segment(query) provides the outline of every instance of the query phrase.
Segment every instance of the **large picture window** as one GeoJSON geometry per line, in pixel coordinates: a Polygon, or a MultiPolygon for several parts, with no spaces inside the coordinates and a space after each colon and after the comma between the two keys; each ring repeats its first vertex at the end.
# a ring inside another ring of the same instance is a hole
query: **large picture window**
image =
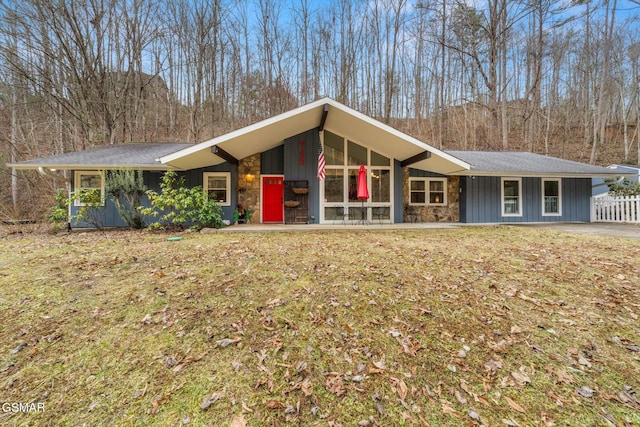
{"type": "Polygon", "coordinates": [[[425,206],[447,206],[447,178],[410,178],[409,184],[410,188],[410,205],[425,206]]]}
{"type": "Polygon", "coordinates": [[[76,171],[74,178],[74,192],[75,196],[74,201],[74,206],[100,205],[104,205],[104,184],[103,173],[98,171],[76,171]]]}
{"type": "Polygon", "coordinates": [[[561,209],[561,180],[559,179],[542,179],[543,198],[542,202],[543,206],[543,216],[559,216],[562,214],[561,209]]]}
{"type": "Polygon", "coordinates": [[[325,171],[326,177],[322,182],[324,219],[328,221],[340,217],[355,221],[362,219],[364,206],[364,217],[368,220],[376,219],[385,220],[390,220],[390,212],[393,184],[391,158],[374,151],[363,145],[325,130],[324,135],[324,149],[326,165],[325,171]],[[364,201],[357,198],[359,165],[364,165],[367,170],[367,183],[370,197],[364,201]]]}
{"type": "Polygon", "coordinates": [[[520,178],[502,178],[502,216],[522,216],[522,182],[520,178]]]}
{"type": "Polygon", "coordinates": [[[230,197],[230,173],[208,172],[203,175],[203,185],[204,191],[209,200],[215,200],[220,206],[230,206],[231,202],[230,197]]]}

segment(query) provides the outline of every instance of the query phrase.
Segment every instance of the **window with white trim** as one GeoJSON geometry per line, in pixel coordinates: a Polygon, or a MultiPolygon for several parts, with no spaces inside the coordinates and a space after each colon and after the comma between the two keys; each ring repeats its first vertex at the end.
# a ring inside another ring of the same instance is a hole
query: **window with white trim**
{"type": "Polygon", "coordinates": [[[552,179],[542,179],[542,216],[558,216],[562,215],[561,205],[562,207],[561,190],[561,178],[554,178],[552,179]]]}
{"type": "Polygon", "coordinates": [[[220,206],[230,206],[231,204],[230,193],[231,195],[230,186],[230,173],[220,172],[205,172],[203,175],[203,189],[209,200],[215,200],[220,206]]]}
{"type": "Polygon", "coordinates": [[[503,216],[522,216],[522,182],[521,178],[501,178],[501,185],[502,213],[503,216]]]}
{"type": "Polygon", "coordinates": [[[74,206],[77,206],[104,205],[105,196],[104,181],[103,173],[99,171],[75,171],[74,178],[74,206]]]}
{"type": "Polygon", "coordinates": [[[409,205],[430,206],[447,206],[447,178],[419,178],[415,177],[409,179],[410,195],[409,205]]]}
{"type": "Polygon", "coordinates": [[[346,217],[351,220],[370,220],[380,212],[384,212],[384,219],[391,220],[390,215],[393,197],[393,170],[392,159],[348,138],[336,134],[324,129],[324,150],[326,166],[325,172],[326,178],[321,183],[321,208],[324,212],[322,220],[329,221],[346,217]],[[371,196],[366,200],[361,200],[357,198],[359,168],[363,164],[367,170],[367,185],[371,196]]]}

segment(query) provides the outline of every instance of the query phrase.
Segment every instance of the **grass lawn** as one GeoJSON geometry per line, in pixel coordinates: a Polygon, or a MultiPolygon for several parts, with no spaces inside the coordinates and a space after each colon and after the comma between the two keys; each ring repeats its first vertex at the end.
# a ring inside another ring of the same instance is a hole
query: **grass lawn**
{"type": "Polygon", "coordinates": [[[212,234],[183,234],[181,241],[167,241],[169,235],[140,232],[5,235],[0,238],[0,389],[1,425],[246,426],[307,425],[332,426],[448,425],[527,426],[640,426],[640,241],[569,234],[518,227],[468,227],[444,230],[212,234]],[[13,412],[9,403],[44,404],[44,411],[13,412]]]}

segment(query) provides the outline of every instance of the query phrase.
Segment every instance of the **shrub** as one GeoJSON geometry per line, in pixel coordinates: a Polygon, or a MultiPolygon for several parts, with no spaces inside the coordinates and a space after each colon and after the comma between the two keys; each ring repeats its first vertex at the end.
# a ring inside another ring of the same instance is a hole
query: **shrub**
{"type": "Polygon", "coordinates": [[[170,228],[174,227],[183,228],[190,224],[195,228],[210,227],[218,228],[222,227],[221,207],[214,201],[208,200],[201,187],[186,188],[182,177],[178,177],[174,171],[168,171],[164,175],[160,185],[161,189],[160,194],[150,189],[147,193],[151,206],[139,209],[142,214],[151,216],[160,220],[150,226],[153,228],[170,228]]]}
{"type": "Polygon", "coordinates": [[[73,195],[72,200],[75,204],[80,206],[76,214],[69,219],[74,219],[79,222],[84,222],[93,226],[98,229],[102,229],[104,222],[104,201],[100,189],[85,189],[73,195]]]}
{"type": "Polygon", "coordinates": [[[136,229],[140,229],[145,227],[143,216],[140,210],[141,203],[141,199],[147,189],[144,183],[142,171],[124,170],[111,171],[106,175],[105,192],[112,197],[118,212],[123,221],[130,227],[136,229]]]}
{"type": "Polygon", "coordinates": [[[47,216],[48,221],[54,231],[58,231],[66,228],[67,224],[69,220],[68,214],[69,200],[64,189],[58,188],[54,197],[55,204],[50,210],[47,216]]]}

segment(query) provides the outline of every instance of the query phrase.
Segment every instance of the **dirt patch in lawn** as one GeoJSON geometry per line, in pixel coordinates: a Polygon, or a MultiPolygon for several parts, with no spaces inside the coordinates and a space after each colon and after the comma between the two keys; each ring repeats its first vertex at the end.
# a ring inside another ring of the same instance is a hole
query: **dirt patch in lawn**
{"type": "Polygon", "coordinates": [[[168,241],[168,235],[132,232],[6,235],[0,242],[0,400],[7,403],[42,404],[44,411],[13,411],[20,406],[3,406],[0,423],[22,425],[318,425],[640,425],[640,242],[516,227],[468,227],[452,230],[420,230],[221,234],[183,234],[181,240],[168,241]]]}

